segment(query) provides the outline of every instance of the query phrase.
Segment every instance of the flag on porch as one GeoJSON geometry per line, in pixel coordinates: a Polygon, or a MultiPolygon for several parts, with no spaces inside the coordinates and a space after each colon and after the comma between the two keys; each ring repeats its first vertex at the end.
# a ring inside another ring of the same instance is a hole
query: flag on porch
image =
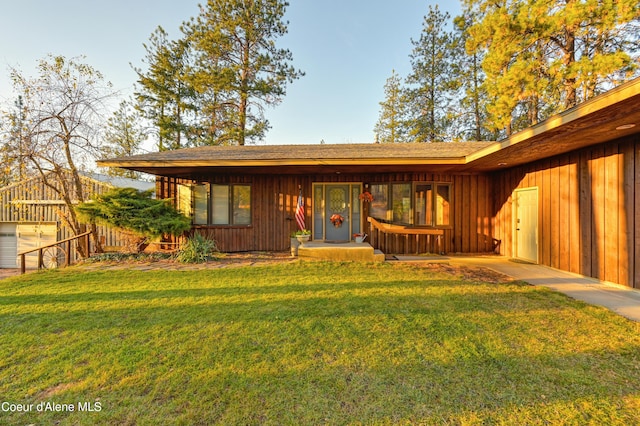
{"type": "Polygon", "coordinates": [[[302,189],[300,189],[297,204],[295,215],[296,221],[298,226],[300,230],[304,230],[305,228],[305,220],[304,201],[303,196],[302,189]]]}

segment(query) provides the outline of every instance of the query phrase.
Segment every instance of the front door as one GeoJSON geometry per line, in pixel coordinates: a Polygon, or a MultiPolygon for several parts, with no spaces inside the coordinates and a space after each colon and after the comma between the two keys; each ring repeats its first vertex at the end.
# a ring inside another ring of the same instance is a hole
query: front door
{"type": "Polygon", "coordinates": [[[538,192],[537,188],[527,188],[514,191],[514,223],[514,230],[515,240],[514,245],[516,258],[530,261],[536,263],[538,262],[538,192]]]}
{"type": "Polygon", "coordinates": [[[350,230],[350,224],[351,220],[350,213],[350,185],[341,185],[327,184],[325,187],[325,220],[324,224],[325,232],[325,239],[328,241],[348,241],[351,239],[350,230]]]}

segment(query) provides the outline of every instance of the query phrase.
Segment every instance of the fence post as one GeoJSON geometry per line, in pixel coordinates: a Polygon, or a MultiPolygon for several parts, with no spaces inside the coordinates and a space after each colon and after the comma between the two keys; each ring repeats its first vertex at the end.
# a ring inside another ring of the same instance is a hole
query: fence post
{"type": "Polygon", "coordinates": [[[26,272],[26,256],[23,252],[20,256],[21,260],[21,274],[25,274],[26,272]]]}
{"type": "Polygon", "coordinates": [[[72,250],[71,252],[72,246],[72,240],[68,240],[66,246],[67,250],[66,251],[67,253],[65,262],[65,266],[67,267],[71,265],[71,258],[73,255],[72,250]]]}

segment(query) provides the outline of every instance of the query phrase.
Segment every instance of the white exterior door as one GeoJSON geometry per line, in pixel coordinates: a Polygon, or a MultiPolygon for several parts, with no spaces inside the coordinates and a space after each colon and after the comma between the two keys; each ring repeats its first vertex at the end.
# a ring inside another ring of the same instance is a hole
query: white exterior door
{"type": "MultiPolygon", "coordinates": [[[[17,234],[17,253],[23,252],[29,250],[35,249],[42,246],[55,243],[57,239],[57,224],[19,224],[16,226],[17,234]]],[[[36,269],[38,266],[38,252],[34,252],[26,255],[26,269],[36,269]]],[[[20,266],[20,260],[18,259],[16,263],[20,266]]]]}
{"type": "Polygon", "coordinates": [[[17,257],[17,245],[16,224],[12,223],[2,223],[0,226],[0,268],[18,268],[17,257]]]}
{"type": "Polygon", "coordinates": [[[517,189],[514,193],[514,250],[515,258],[538,263],[538,188],[517,189]]]}

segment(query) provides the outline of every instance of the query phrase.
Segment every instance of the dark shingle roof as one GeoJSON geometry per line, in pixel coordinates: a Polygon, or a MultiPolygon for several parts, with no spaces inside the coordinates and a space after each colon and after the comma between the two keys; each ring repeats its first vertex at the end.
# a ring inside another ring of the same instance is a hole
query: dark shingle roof
{"type": "Polygon", "coordinates": [[[395,144],[330,144],[308,145],[262,145],[240,146],[210,146],[159,152],[101,161],[102,165],[112,165],[116,166],[120,163],[166,162],[173,163],[196,162],[200,164],[235,161],[242,162],[252,162],[287,161],[293,163],[299,161],[305,163],[309,161],[320,160],[328,161],[335,160],[343,161],[348,160],[388,160],[459,159],[488,146],[491,142],[460,142],[458,143],[417,143],[395,144]]]}

